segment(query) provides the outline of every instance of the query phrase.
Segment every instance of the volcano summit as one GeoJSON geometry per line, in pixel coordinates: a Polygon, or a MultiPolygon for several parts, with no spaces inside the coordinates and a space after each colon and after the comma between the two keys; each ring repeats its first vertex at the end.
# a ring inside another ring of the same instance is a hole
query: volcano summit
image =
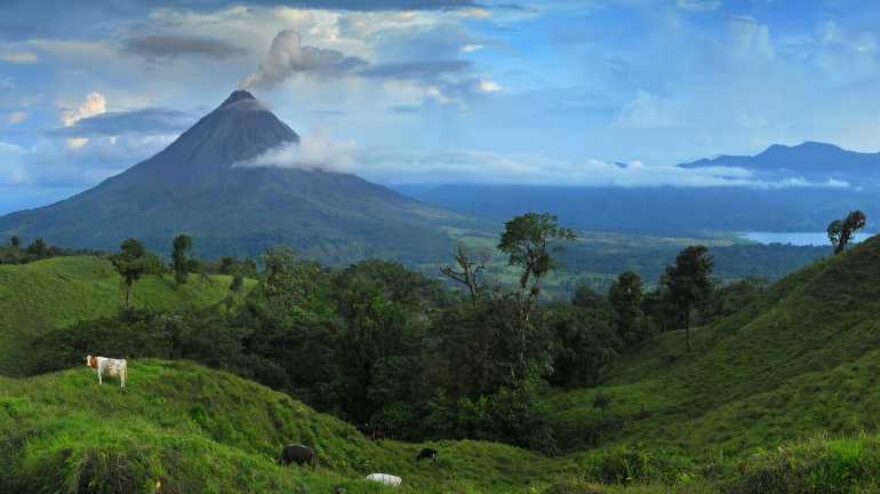
{"type": "Polygon", "coordinates": [[[172,236],[184,232],[194,236],[198,255],[254,255],[276,244],[289,244],[309,256],[334,264],[375,256],[413,261],[436,260],[449,252],[452,241],[444,231],[445,226],[463,226],[472,222],[467,218],[426,205],[351,174],[270,166],[236,166],[280,147],[298,144],[299,136],[247,91],[238,90],[161,152],[86,191],[46,207],[16,212],[0,218],[0,235],[18,235],[27,241],[39,237],[50,243],[79,248],[115,249],[128,237],[138,237],[152,248],[166,252],[172,236]]]}

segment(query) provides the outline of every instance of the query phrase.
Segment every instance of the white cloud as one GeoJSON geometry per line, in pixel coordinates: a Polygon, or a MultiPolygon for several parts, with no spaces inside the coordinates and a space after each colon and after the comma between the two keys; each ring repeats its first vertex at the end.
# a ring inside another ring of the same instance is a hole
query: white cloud
{"type": "Polygon", "coordinates": [[[484,46],[480,44],[467,43],[462,48],[463,53],[464,52],[469,53],[478,51],[484,48],[484,46]]]}
{"type": "Polygon", "coordinates": [[[481,79],[478,88],[479,92],[484,93],[491,93],[500,91],[504,88],[497,83],[491,80],[487,79],[481,79]]]}
{"type": "Polygon", "coordinates": [[[552,159],[542,155],[512,154],[473,150],[455,151],[440,150],[434,151],[379,149],[374,148],[359,151],[352,171],[371,180],[387,183],[427,182],[432,183],[493,183],[590,186],[645,187],[668,186],[693,187],[719,186],[770,189],[798,187],[835,188],[850,187],[847,182],[837,180],[811,181],[798,177],[774,181],[758,178],[749,170],[731,167],[712,167],[693,169],[664,165],[649,165],[636,160],[625,163],[616,163],[595,159],[572,161],[552,159]]]}
{"type": "Polygon", "coordinates": [[[0,61],[11,63],[34,63],[40,60],[37,54],[32,52],[21,52],[8,52],[0,53],[0,61]]]}
{"type": "Polygon", "coordinates": [[[103,94],[99,92],[92,92],[87,95],[85,100],[81,104],[74,108],[62,111],[60,117],[62,122],[65,127],[70,127],[77,123],[79,120],[101,114],[106,112],[106,100],[103,94]]]}
{"type": "Polygon", "coordinates": [[[337,172],[352,172],[355,164],[354,154],[357,147],[356,142],[352,140],[333,140],[325,130],[320,129],[312,133],[301,136],[300,142],[287,145],[269,150],[253,159],[233,165],[239,167],[272,167],[328,171],[337,172]]]}
{"type": "MultiPolygon", "coordinates": [[[[106,113],[106,100],[103,94],[97,92],[93,92],[88,94],[84,102],[75,108],[62,111],[60,117],[62,122],[65,127],[71,127],[81,120],[87,118],[106,113]]],[[[69,149],[78,149],[83,147],[90,141],[86,138],[78,137],[66,138],[66,144],[69,149]]]]}
{"type": "Polygon", "coordinates": [[[6,122],[10,125],[16,125],[21,123],[25,121],[28,117],[28,113],[23,111],[16,111],[8,114],[6,118],[6,122]]]}

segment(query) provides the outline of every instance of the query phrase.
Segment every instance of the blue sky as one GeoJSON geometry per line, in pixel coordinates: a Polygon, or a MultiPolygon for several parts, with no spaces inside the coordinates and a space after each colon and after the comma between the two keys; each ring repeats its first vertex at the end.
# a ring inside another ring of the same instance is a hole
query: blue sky
{"type": "Polygon", "coordinates": [[[0,1],[0,213],[44,204],[83,190],[157,152],[239,86],[246,87],[304,137],[304,153],[334,169],[350,171],[381,183],[432,182],[485,182],[637,186],[768,185],[740,170],[680,170],[673,164],[719,154],[753,154],[773,143],[795,144],[807,140],[831,142],[853,150],[879,151],[880,7],[874,2],[847,0],[599,0],[568,1],[342,0],[292,2],[203,0],[32,1],[0,1]]]}

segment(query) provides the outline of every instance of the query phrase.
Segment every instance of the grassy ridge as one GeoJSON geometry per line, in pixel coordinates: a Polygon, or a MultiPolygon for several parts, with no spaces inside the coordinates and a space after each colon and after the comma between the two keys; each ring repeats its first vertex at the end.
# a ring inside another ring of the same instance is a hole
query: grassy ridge
{"type": "MultiPolygon", "coordinates": [[[[696,348],[690,355],[684,353],[683,332],[668,333],[648,342],[616,364],[601,387],[560,394],[549,400],[556,418],[568,437],[585,438],[602,445],[633,442],[668,446],[705,459],[747,455],[756,449],[804,439],[818,432],[848,435],[879,430],[880,392],[875,384],[880,375],[877,359],[880,355],[880,283],[880,238],[874,238],[843,256],[824,260],[779,282],[770,294],[745,311],[695,333],[696,348]],[[605,419],[590,405],[599,391],[613,398],[605,419]]],[[[585,446],[575,440],[571,447],[585,446]]]]}
{"type": "MultiPolygon", "coordinates": [[[[71,324],[77,321],[109,316],[118,311],[123,296],[120,278],[108,260],[91,256],[58,257],[22,265],[0,265],[0,375],[26,375],[28,362],[26,357],[30,340],[50,330],[71,324]]],[[[192,274],[188,284],[176,287],[171,277],[146,276],[135,285],[133,302],[136,307],[164,310],[171,310],[188,306],[205,306],[221,301],[228,291],[231,278],[227,276],[212,276],[208,281],[192,274]]]]}
{"type": "Polygon", "coordinates": [[[388,472],[404,477],[405,492],[544,492],[572,488],[564,492],[588,492],[584,477],[607,461],[606,457],[578,455],[551,459],[509,446],[475,441],[447,441],[429,444],[442,452],[437,464],[415,462],[420,445],[392,441],[370,442],[347,423],[317,412],[283,394],[223,372],[210,370],[184,361],[139,360],[131,363],[129,386],[122,391],[111,381],[100,387],[87,367],[25,379],[0,378],[0,467],[4,473],[0,492],[328,492],[339,483],[350,492],[377,492],[383,489],[361,479],[369,472],[388,472]],[[321,464],[315,472],[297,467],[281,467],[273,464],[282,444],[296,441],[316,446],[321,464]]]}

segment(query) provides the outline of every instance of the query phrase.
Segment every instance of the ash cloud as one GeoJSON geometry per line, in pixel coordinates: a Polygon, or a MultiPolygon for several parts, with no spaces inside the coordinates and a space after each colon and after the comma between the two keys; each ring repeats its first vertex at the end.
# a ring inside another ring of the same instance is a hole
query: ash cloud
{"type": "Polygon", "coordinates": [[[366,61],[357,57],[351,57],[335,50],[303,45],[299,34],[292,30],[283,30],[277,34],[273,40],[268,54],[257,70],[242,81],[239,87],[245,89],[256,87],[271,87],[298,73],[305,73],[317,75],[340,75],[368,65],[366,61]]]}

